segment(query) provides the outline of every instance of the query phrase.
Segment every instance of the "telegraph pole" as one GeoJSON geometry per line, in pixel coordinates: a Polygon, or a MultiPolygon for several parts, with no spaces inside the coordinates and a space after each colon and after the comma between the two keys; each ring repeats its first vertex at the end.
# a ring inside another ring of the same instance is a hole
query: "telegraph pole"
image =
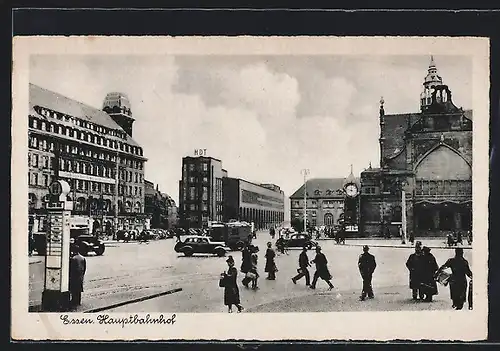
{"type": "Polygon", "coordinates": [[[304,175],[304,233],[307,233],[307,182],[307,176],[310,172],[309,169],[302,169],[301,173],[304,175]]]}

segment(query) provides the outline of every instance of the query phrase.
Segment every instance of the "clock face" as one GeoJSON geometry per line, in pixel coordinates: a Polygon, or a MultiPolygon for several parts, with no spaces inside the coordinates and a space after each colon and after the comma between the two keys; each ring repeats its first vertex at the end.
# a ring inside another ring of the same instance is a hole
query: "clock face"
{"type": "Polygon", "coordinates": [[[351,197],[355,197],[357,195],[358,191],[357,186],[354,184],[350,184],[346,186],[346,192],[347,196],[351,197]]]}

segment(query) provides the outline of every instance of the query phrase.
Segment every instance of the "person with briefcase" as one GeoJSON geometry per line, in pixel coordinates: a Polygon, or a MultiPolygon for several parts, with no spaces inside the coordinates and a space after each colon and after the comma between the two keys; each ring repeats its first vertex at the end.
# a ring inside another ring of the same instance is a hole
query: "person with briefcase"
{"type": "Polygon", "coordinates": [[[299,256],[299,267],[297,270],[298,274],[296,276],[292,278],[292,281],[295,285],[297,281],[303,277],[305,277],[306,281],[306,286],[310,286],[310,275],[308,269],[310,265],[309,260],[307,254],[307,247],[304,247],[303,250],[299,256]]]}

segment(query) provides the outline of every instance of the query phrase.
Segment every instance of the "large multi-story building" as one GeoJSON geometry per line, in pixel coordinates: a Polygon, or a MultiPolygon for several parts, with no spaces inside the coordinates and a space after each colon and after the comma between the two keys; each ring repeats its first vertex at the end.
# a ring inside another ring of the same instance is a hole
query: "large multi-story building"
{"type": "Polygon", "coordinates": [[[174,200],[168,195],[159,191],[158,184],[155,189],[154,183],[147,180],[145,180],[145,213],[151,216],[150,222],[151,228],[156,228],[171,229],[177,225],[177,208],[174,200]]]}
{"type": "Polygon", "coordinates": [[[222,179],[227,176],[227,171],[223,169],[221,161],[211,157],[199,156],[197,157],[184,157],[182,160],[182,178],[179,182],[179,209],[180,225],[186,228],[200,228],[208,224],[209,221],[223,221],[223,206],[222,179]]]}
{"type": "Polygon", "coordinates": [[[283,222],[284,204],[284,195],[278,186],[273,184],[263,184],[259,185],[235,178],[229,178],[226,170],[222,168],[222,161],[215,158],[203,156],[183,157],[182,162],[182,178],[179,182],[179,213],[180,225],[185,228],[200,228],[206,226],[211,221],[226,222],[232,219],[253,222],[258,229],[267,227],[274,223],[279,223],[283,222]]]}
{"type": "Polygon", "coordinates": [[[271,184],[255,184],[241,179],[225,177],[223,179],[224,221],[237,220],[254,223],[256,229],[264,229],[281,224],[284,220],[284,193],[277,185],[271,184]]]}
{"type": "Polygon", "coordinates": [[[398,227],[406,222],[406,230],[409,236],[442,236],[454,230],[471,230],[472,221],[472,111],[456,107],[453,102],[451,91],[439,75],[432,58],[424,82],[424,88],[420,97],[421,111],[417,113],[401,114],[385,114],[383,98],[380,107],[380,168],[369,168],[361,173],[360,230],[363,235],[398,235],[398,227]]]}
{"type": "Polygon", "coordinates": [[[132,125],[134,121],[128,99],[123,93],[111,93],[106,96],[102,110],[84,104],[30,83],[29,88],[29,146],[28,159],[29,205],[30,227],[34,232],[46,230],[46,217],[45,202],[48,197],[48,185],[55,179],[66,180],[71,187],[70,199],[73,203],[73,215],[91,216],[94,229],[110,230],[122,228],[142,228],[147,220],[144,214],[144,167],[147,160],[144,156],[142,147],[132,138],[132,125]]]}
{"type": "Polygon", "coordinates": [[[357,225],[359,216],[359,191],[360,185],[359,178],[355,178],[351,170],[351,174],[346,178],[316,178],[310,179],[290,196],[290,216],[292,223],[298,220],[303,224],[304,218],[304,208],[306,211],[307,225],[313,227],[319,227],[323,226],[332,227],[343,223],[351,225],[357,225]],[[305,196],[306,205],[304,207],[304,192],[306,192],[305,196]]]}

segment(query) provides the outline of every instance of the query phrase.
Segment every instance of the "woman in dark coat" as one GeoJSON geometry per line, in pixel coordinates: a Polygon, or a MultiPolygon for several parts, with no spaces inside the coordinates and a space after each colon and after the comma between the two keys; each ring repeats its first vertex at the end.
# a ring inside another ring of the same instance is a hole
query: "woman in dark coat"
{"type": "Polygon", "coordinates": [[[245,245],[242,251],[242,257],[241,272],[245,274],[245,277],[242,282],[245,287],[248,287],[249,281],[251,280],[246,277],[246,273],[248,273],[252,267],[251,259],[251,255],[252,253],[250,249],[248,244],[245,244],[245,245]]]}
{"type": "Polygon", "coordinates": [[[422,291],[425,296],[424,301],[428,302],[432,302],[432,295],[438,295],[437,284],[434,278],[437,271],[439,267],[434,256],[433,255],[430,248],[424,246],[422,250],[421,263],[421,279],[422,291]]]}
{"type": "Polygon", "coordinates": [[[223,283],[222,284],[224,288],[224,303],[228,308],[228,312],[232,314],[232,305],[236,306],[240,313],[243,309],[240,303],[240,299],[239,290],[237,284],[237,269],[234,267],[235,263],[233,257],[230,255],[226,261],[229,267],[228,271],[223,273],[221,277],[223,283]]]}
{"type": "Polygon", "coordinates": [[[276,254],[272,248],[272,243],[268,241],[267,246],[267,250],[265,255],[266,261],[265,268],[265,272],[268,273],[268,277],[265,279],[271,280],[275,280],[276,278],[275,271],[276,273],[277,269],[275,262],[275,258],[276,254]]]}

